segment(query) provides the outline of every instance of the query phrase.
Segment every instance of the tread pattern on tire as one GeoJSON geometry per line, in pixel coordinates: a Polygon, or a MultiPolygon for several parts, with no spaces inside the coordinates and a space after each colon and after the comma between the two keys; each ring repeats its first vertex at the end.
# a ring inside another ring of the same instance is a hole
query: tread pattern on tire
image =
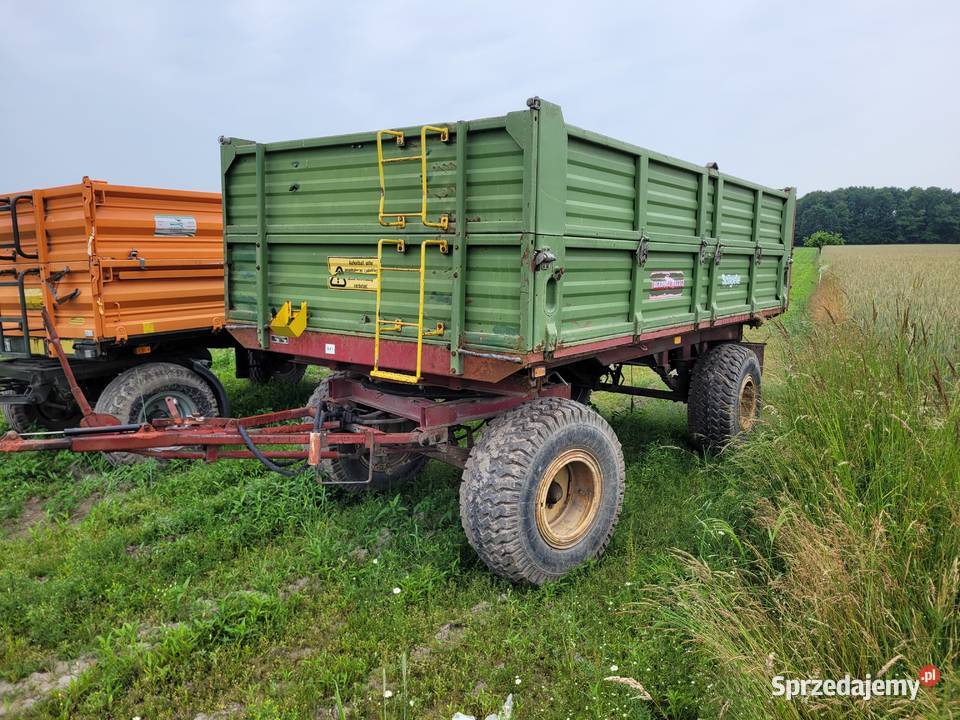
{"type": "MultiPolygon", "coordinates": [[[[216,416],[218,412],[218,403],[214,392],[200,375],[181,365],[169,362],[152,362],[130,368],[124,371],[107,385],[96,404],[95,411],[99,413],[106,413],[116,416],[122,423],[137,422],[130,416],[137,400],[143,396],[143,388],[156,381],[166,381],[170,383],[182,382],[192,386],[199,394],[209,410],[208,416],[216,416]]],[[[112,464],[127,464],[145,461],[145,456],[127,452],[111,452],[105,454],[112,464]]]]}
{"type": "Polygon", "coordinates": [[[306,373],[306,365],[297,363],[287,362],[274,367],[267,365],[251,363],[249,367],[248,378],[252,383],[259,385],[267,384],[272,381],[294,385],[302,381],[306,373]],[[285,364],[289,366],[286,370],[279,370],[285,364]]]}
{"type": "MultiPolygon", "coordinates": [[[[367,489],[384,489],[388,486],[398,485],[411,479],[419,473],[428,460],[427,456],[417,455],[415,461],[408,462],[401,472],[389,479],[388,483],[377,483],[375,470],[374,479],[370,485],[342,485],[345,490],[357,492],[367,489]]],[[[322,459],[320,465],[321,471],[333,481],[341,483],[355,483],[358,479],[348,468],[346,464],[335,459],[322,459]]],[[[330,381],[336,378],[349,378],[355,376],[347,372],[332,372],[323,378],[311,395],[306,406],[316,408],[320,402],[328,398],[330,381]]],[[[305,418],[309,422],[313,417],[305,418]]]]}
{"type": "Polygon", "coordinates": [[[688,429],[694,444],[703,449],[712,449],[722,447],[740,434],[739,419],[739,391],[744,366],[752,362],[756,365],[757,408],[760,408],[761,390],[758,360],[754,352],[746,346],[735,343],[725,343],[712,349],[694,365],[691,380],[688,403],[688,429]]]}
{"type": "Polygon", "coordinates": [[[614,448],[618,472],[616,508],[609,528],[593,556],[598,556],[604,552],[612,536],[622,505],[624,489],[625,467],[620,442],[607,422],[593,410],[575,401],[559,398],[542,398],[526,404],[491,421],[467,460],[460,489],[460,511],[463,528],[469,542],[487,566],[495,573],[512,580],[540,585],[561,575],[546,571],[529,556],[522,544],[519,530],[521,515],[518,509],[522,485],[539,448],[551,434],[568,425],[592,425],[603,433],[614,448]]]}
{"type": "Polygon", "coordinates": [[[17,404],[19,405],[2,404],[2,413],[5,420],[10,427],[17,432],[21,433],[29,431],[36,420],[36,414],[29,405],[17,404]]]}

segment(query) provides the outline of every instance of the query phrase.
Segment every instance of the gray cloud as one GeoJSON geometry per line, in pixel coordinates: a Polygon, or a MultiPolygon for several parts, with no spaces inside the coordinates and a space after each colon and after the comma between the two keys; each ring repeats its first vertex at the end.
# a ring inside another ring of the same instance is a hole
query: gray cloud
{"type": "Polygon", "coordinates": [[[72,182],[87,174],[114,182],[218,190],[218,134],[266,140],[292,139],[434,121],[497,115],[518,108],[533,93],[560,103],[571,123],[695,162],[718,161],[723,170],[774,186],[797,185],[801,192],[853,184],[960,187],[960,97],[958,93],[960,6],[949,2],[842,2],[777,5],[755,2],[462,2],[458,3],[178,2],[25,3],[8,0],[0,3],[6,22],[0,57],[8,83],[0,98],[0,188],[8,191],[72,182]]]}

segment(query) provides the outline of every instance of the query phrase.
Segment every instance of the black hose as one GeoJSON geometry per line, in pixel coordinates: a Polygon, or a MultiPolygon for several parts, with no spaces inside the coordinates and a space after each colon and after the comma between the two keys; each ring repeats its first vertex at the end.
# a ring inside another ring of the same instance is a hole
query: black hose
{"type": "Polygon", "coordinates": [[[238,425],[237,430],[247,448],[253,455],[259,461],[270,470],[278,473],[287,477],[296,477],[302,470],[302,466],[296,470],[289,469],[303,464],[303,461],[293,461],[283,464],[275,462],[262,453],[253,442],[248,432],[242,425],[238,425]]]}
{"type": "Polygon", "coordinates": [[[317,410],[314,417],[313,432],[320,432],[324,423],[325,417],[325,401],[321,400],[318,405],[317,410]]]}

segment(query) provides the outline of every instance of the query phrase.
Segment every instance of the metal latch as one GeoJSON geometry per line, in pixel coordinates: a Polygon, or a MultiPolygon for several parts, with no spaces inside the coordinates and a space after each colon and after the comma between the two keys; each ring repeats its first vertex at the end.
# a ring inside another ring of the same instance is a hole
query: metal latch
{"type": "Polygon", "coordinates": [[[549,265],[555,262],[559,258],[548,248],[543,248],[535,253],[533,260],[533,266],[535,271],[538,271],[547,269],[549,265]]]}
{"type": "Polygon", "coordinates": [[[643,233],[641,233],[638,246],[635,252],[637,262],[640,266],[644,266],[649,256],[649,238],[643,233]]]}
{"type": "Polygon", "coordinates": [[[53,301],[57,306],[77,298],[80,294],[80,289],[76,288],[67,295],[62,297],[58,295],[57,286],[60,281],[64,277],[71,272],[69,266],[65,266],[63,270],[54,272],[49,275],[46,284],[51,294],[53,301]]]}
{"type": "Polygon", "coordinates": [[[141,270],[145,269],[146,263],[146,259],[139,256],[137,249],[132,249],[128,255],[128,259],[137,260],[141,270]]]}

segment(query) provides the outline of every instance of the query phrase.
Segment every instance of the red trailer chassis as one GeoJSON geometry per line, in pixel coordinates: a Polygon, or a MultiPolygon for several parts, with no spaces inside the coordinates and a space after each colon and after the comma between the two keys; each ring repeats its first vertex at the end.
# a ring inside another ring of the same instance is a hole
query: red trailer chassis
{"type": "MultiPolygon", "coordinates": [[[[463,467],[472,445],[472,430],[468,423],[490,419],[541,396],[571,398],[571,386],[547,364],[527,375],[518,373],[494,383],[478,383],[451,377],[446,396],[436,397],[424,392],[405,394],[399,389],[345,377],[330,379],[328,397],[319,404],[241,418],[181,417],[173,400],[166,399],[170,417],[140,424],[122,424],[113,416],[94,412],[73,374],[59,338],[45,310],[42,314],[50,345],[57,356],[83,418],[79,427],[65,430],[51,438],[51,433],[19,434],[11,430],[0,439],[0,452],[47,451],[69,450],[75,452],[131,452],[163,459],[196,459],[210,462],[224,458],[257,459],[270,469],[288,475],[304,470],[303,465],[319,469],[322,460],[370,452],[371,475],[374,455],[416,452],[463,467]],[[391,416],[389,423],[404,421],[415,429],[392,433],[377,427],[377,421],[368,421],[369,409],[391,416]],[[465,430],[464,437],[456,437],[459,429],[465,430]],[[468,447],[460,447],[465,436],[468,447]]],[[[591,357],[604,366],[647,359],[653,367],[669,369],[671,353],[685,359],[715,343],[742,340],[742,324],[730,323],[710,328],[658,333],[631,345],[615,343],[596,348],[591,357]]],[[[687,399],[681,391],[626,387],[617,383],[594,383],[596,389],[680,401],[687,399]]],[[[756,348],[762,363],[762,345],[756,348]]]]}

